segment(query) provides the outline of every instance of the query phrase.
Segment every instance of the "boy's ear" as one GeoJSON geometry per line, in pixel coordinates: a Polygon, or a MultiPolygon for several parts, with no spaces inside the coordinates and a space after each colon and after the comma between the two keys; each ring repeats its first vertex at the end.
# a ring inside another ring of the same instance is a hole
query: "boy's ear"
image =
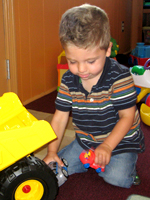
{"type": "Polygon", "coordinates": [[[109,57],[110,57],[111,53],[111,49],[113,45],[112,41],[111,43],[110,41],[109,46],[106,52],[106,56],[109,57]]]}

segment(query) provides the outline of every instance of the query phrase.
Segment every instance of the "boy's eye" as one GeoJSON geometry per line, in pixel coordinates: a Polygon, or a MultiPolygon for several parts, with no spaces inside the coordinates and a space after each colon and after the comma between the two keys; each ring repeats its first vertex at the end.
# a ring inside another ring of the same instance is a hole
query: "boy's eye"
{"type": "Polygon", "coordinates": [[[70,64],[75,64],[77,62],[73,61],[70,61],[70,64]]]}
{"type": "Polygon", "coordinates": [[[90,61],[87,62],[90,64],[92,64],[96,61],[94,60],[90,61]]]}

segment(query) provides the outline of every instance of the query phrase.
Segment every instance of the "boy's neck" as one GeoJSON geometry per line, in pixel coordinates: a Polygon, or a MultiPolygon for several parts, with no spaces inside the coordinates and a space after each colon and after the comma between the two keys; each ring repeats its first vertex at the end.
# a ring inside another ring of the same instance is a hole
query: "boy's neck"
{"type": "Polygon", "coordinates": [[[100,76],[90,79],[86,80],[82,79],[81,80],[83,86],[86,91],[90,93],[92,89],[93,86],[96,85],[100,78],[102,73],[99,75],[100,76]]]}
{"type": "Polygon", "coordinates": [[[86,83],[83,79],[82,84],[83,86],[86,91],[90,93],[92,89],[93,85],[93,83],[88,83],[86,80],[86,83]]]}

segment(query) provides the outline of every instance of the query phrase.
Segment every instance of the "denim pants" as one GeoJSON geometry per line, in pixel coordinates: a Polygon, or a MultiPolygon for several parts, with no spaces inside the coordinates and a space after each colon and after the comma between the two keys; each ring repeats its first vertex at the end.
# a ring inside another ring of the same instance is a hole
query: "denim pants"
{"type": "MultiPolygon", "coordinates": [[[[102,172],[98,174],[101,177],[108,183],[112,184],[113,185],[125,188],[130,188],[133,183],[134,179],[136,175],[136,164],[138,156],[137,153],[124,153],[120,154],[112,156],[110,161],[108,165],[106,165],[105,170],[105,172],[102,172]]],[[[64,148],[58,153],[58,155],[60,158],[64,158],[67,160],[68,164],[68,174],[70,175],[76,173],[80,173],[85,172],[89,169],[85,169],[79,158],[80,153],[84,150],[78,143],[76,139],[74,141],[64,148]]]]}

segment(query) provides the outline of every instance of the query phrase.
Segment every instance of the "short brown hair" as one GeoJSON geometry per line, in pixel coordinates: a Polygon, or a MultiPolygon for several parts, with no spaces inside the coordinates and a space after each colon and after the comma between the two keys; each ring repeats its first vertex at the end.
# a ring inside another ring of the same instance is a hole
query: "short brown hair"
{"type": "Polygon", "coordinates": [[[110,40],[110,31],[109,20],[107,15],[104,10],[96,6],[87,4],[83,4],[83,5],[75,7],[72,8],[66,11],[62,16],[61,23],[60,21],[59,35],[62,46],[65,48],[65,46],[72,44],[80,48],[90,48],[99,45],[100,48],[103,49],[107,50],[109,46],[110,40]]]}

